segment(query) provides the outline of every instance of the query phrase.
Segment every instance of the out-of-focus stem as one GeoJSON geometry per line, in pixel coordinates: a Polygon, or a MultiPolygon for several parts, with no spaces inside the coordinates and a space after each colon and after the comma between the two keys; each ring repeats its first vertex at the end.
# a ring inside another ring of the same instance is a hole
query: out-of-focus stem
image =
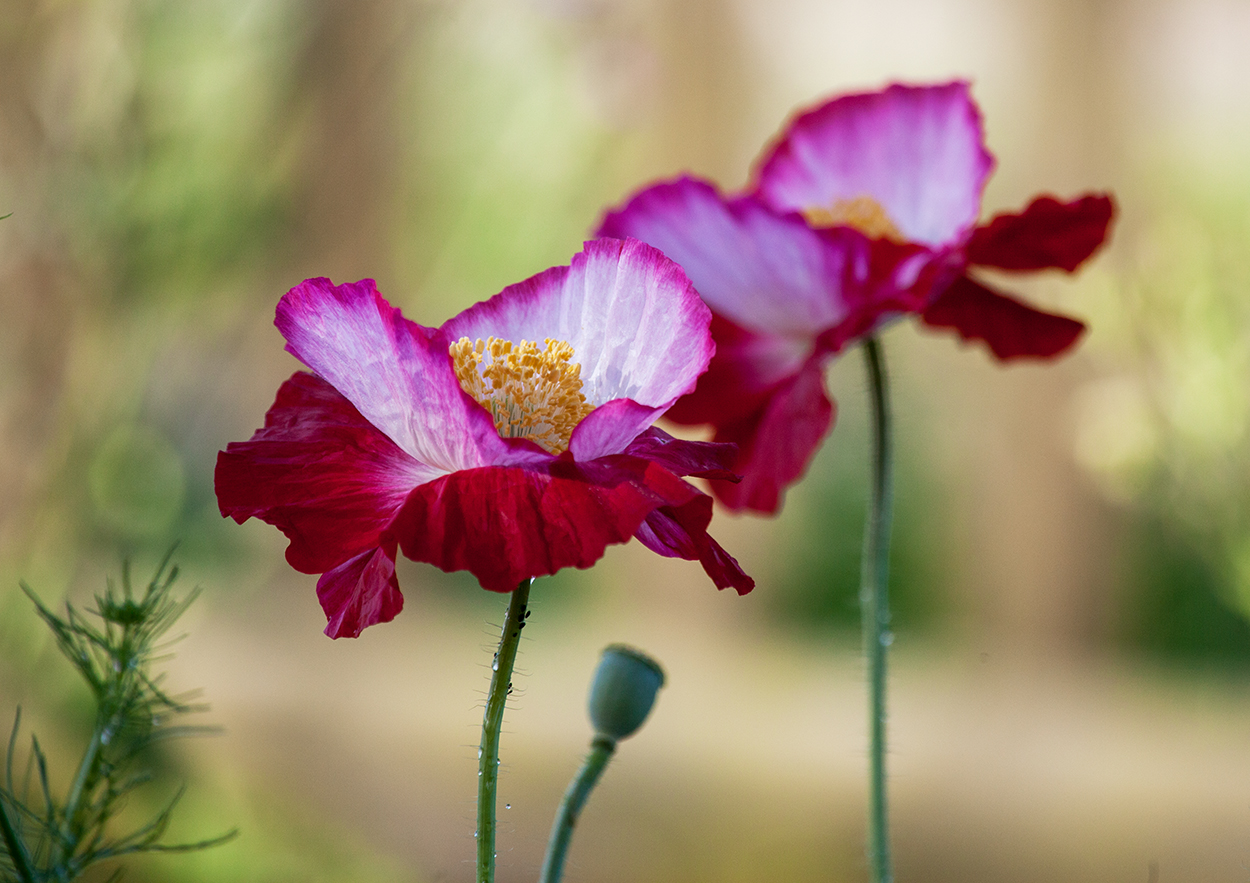
{"type": "Polygon", "coordinates": [[[561,880],[564,862],[576,822],[585,803],[615,750],[616,742],[607,736],[597,735],[592,742],[590,751],[577,775],[570,784],[564,796],[550,836],[546,855],[540,876],[540,883],[557,883],[561,880]]]}
{"type": "Polygon", "coordinates": [[[883,353],[876,336],[869,336],[864,343],[870,390],[873,437],[870,503],[865,533],[860,594],[864,648],[867,665],[869,693],[870,762],[868,840],[868,853],[873,883],[893,883],[886,792],[886,670],[887,650],[892,641],[887,591],[889,550],[892,519],[892,440],[887,377],[883,353]]]}

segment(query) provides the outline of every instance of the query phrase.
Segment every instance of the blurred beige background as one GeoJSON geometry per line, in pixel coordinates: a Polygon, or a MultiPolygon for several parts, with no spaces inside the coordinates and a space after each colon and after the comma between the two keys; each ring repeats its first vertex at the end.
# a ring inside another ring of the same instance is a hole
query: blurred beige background
{"type": "MultiPolygon", "coordinates": [[[[294,362],[271,323],[277,297],[304,277],[371,278],[411,319],[430,325],[576,252],[604,209],[648,181],[690,171],[739,188],[759,150],[793,111],[841,90],[970,77],[998,163],[984,211],[1018,209],[1035,193],[1114,189],[1120,209],[1111,246],[1077,276],[994,280],[1091,323],[1078,353],[1054,365],[1001,368],[982,353],[903,322],[886,333],[901,444],[893,579],[898,625],[891,683],[891,766],[898,879],[936,881],[1242,881],[1250,857],[1250,440],[1250,5],[1242,0],[881,0],[877,2],[437,0],[6,0],[0,7],[0,215],[0,335],[0,721],[19,703],[43,739],[68,742],[84,705],[16,586],[24,578],[46,599],[87,599],[128,555],[141,576],[175,539],[186,585],[204,587],[171,665],[171,686],[202,689],[223,734],[185,746],[177,770],[191,785],[180,826],[195,836],[239,824],[244,835],[212,853],[134,864],[130,880],[470,881],[477,733],[503,599],[418,564],[403,567],[404,614],[350,642],[325,639],[313,579],[288,569],[276,529],[220,519],[210,485],[216,450],[251,435],[294,362]]],[[[867,465],[860,358],[848,352],[829,373],[841,417],[809,476],[773,521],[718,516],[714,532],[760,582],[747,598],[716,593],[696,566],[618,547],[596,569],[540,581],[504,739],[499,880],[535,879],[552,813],[588,739],[583,696],[601,646],[627,640],[658,656],[671,676],[651,724],[623,747],[581,821],[568,881],[864,881],[865,699],[856,645],[855,576],[867,465]]]]}

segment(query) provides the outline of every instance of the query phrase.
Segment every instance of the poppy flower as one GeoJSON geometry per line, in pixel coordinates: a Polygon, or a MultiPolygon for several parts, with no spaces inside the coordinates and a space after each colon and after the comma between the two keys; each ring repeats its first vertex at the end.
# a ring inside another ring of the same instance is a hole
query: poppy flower
{"type": "Polygon", "coordinates": [[[667,416],[681,423],[712,423],[717,441],[738,443],[740,484],[715,489],[730,508],[776,512],[786,486],[800,478],[834,419],[834,407],[824,387],[823,365],[848,343],[873,332],[898,315],[913,313],[929,326],[954,329],[964,340],[981,340],[999,360],[1054,357],[1074,344],[1085,326],[1075,319],[1037,310],[978,281],[972,271],[977,265],[1018,272],[1056,267],[1072,272],[1104,242],[1114,206],[1107,195],[1087,195],[1066,203],[1043,195],[1023,209],[979,224],[982,192],[995,162],[985,147],[982,120],[965,81],[933,86],[892,85],[880,91],[839,97],[796,115],[759,161],[748,192],[726,198],[710,183],[687,176],[647,187],[604,217],[598,235],[636,237],[654,245],[682,265],[714,313],[715,358],[693,394],[679,401],[667,416]]]}
{"type": "Polygon", "coordinates": [[[467,570],[488,590],[510,592],[524,579],[595,563],[608,545],[636,538],[661,555],[698,560],[718,587],[748,592],[754,583],[707,533],[713,501],[681,477],[731,479],[732,445],[678,440],[651,425],[677,398],[691,390],[713,354],[708,312],[679,266],[640,241],[590,241],[568,266],[552,268],[473,306],[435,329],[411,322],[382,298],[372,280],[336,286],[326,279],[308,279],[280,299],[275,322],[292,353],[314,373],[298,372],[282,385],[260,431],[219,453],[214,481],[221,513],[241,523],[252,516],[277,526],[288,538],[287,560],[297,571],[321,575],[316,587],[332,637],[355,636],[366,626],[394,618],[403,605],[394,570],[397,552],[448,571],[467,570]]]}

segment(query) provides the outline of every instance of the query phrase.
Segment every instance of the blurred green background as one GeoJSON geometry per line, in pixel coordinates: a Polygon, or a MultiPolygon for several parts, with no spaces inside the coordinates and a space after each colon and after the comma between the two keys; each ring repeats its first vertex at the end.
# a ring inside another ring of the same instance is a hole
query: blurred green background
{"type": "MultiPolygon", "coordinates": [[[[429,325],[575,253],[603,210],[645,182],[689,170],[738,188],[760,148],[794,109],[841,90],[970,76],[999,165],[986,194],[986,214],[1020,207],[1035,193],[1114,189],[1120,208],[1112,245],[1077,276],[996,281],[1091,323],[1079,352],[1055,365],[1000,368],[984,354],[903,322],[884,336],[895,388],[900,455],[893,579],[892,775],[899,880],[1142,881],[1156,862],[1161,880],[1244,881],[1250,852],[1250,62],[1250,5],[1240,0],[687,0],[195,0],[5,0],[0,6],[0,215],[0,337],[0,723],[18,706],[47,742],[67,741],[87,707],[16,585],[23,578],[47,600],[88,597],[127,555],[142,575],[176,539],[186,582],[204,587],[171,665],[174,688],[201,687],[224,734],[183,747],[169,761],[191,786],[179,827],[190,838],[240,825],[241,838],[208,854],[134,862],[128,880],[469,881],[478,725],[502,599],[422,565],[401,567],[407,610],[353,642],[325,639],[312,579],[289,570],[276,529],[221,520],[211,488],[215,452],[256,429],[280,382],[297,367],[271,323],[277,297],[305,277],[370,278],[411,318],[429,325]]],[[[600,647],[634,642],[663,660],[671,676],[649,728],[625,746],[583,818],[567,872],[571,881],[863,880],[864,720],[855,595],[867,467],[861,358],[850,351],[829,372],[841,410],[836,430],[776,520],[718,517],[715,533],[760,583],[747,598],[716,593],[696,566],[618,547],[596,568],[541,581],[505,736],[500,881],[534,879],[552,812],[589,736],[581,706],[600,647]]]]}

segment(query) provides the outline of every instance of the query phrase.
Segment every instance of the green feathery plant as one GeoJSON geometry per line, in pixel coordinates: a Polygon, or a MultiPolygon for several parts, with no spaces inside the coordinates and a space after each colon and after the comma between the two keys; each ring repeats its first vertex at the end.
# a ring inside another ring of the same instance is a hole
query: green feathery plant
{"type": "MultiPolygon", "coordinates": [[[[19,708],[8,744],[0,796],[0,879],[6,883],[65,883],[78,879],[90,865],[136,853],[194,851],[222,843],[236,836],[236,829],[214,838],[191,843],[161,843],[183,790],[179,789],[154,818],[124,835],[114,832],[112,822],[129,794],[154,777],[144,762],[149,748],[167,739],[207,732],[210,728],[172,725],[179,715],[203,709],[166,694],[160,685],[164,675],[152,675],[152,664],[168,657],[163,653],[172,641],[159,640],[195,599],[198,589],[177,600],[170,592],[179,572],[170,563],[171,551],[163,560],[140,598],[133,596],[128,566],[123,565],[121,592],[110,579],[90,618],[66,603],[64,619],[45,606],[25,583],[21,586],[53,633],[58,646],[88,684],[97,709],[93,732],[63,801],[54,796],[44,752],[33,734],[24,774],[15,778],[14,769],[20,714],[19,708]]],[[[108,879],[119,880],[124,870],[120,867],[108,879]]]]}

